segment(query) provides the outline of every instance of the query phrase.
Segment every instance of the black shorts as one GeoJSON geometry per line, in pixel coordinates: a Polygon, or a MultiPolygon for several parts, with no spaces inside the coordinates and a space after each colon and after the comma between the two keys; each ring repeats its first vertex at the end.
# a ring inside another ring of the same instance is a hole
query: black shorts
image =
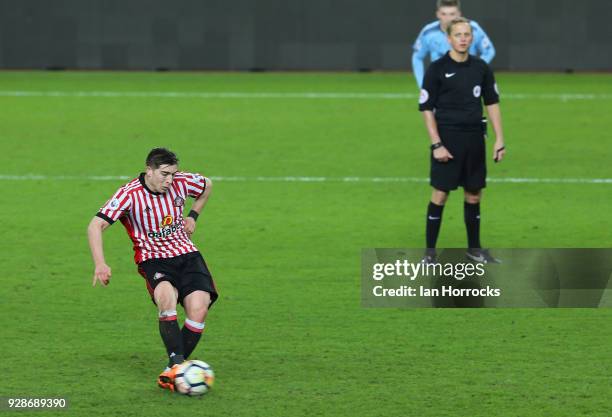
{"type": "Polygon", "coordinates": [[[430,185],[439,190],[446,191],[454,190],[461,186],[468,191],[476,191],[486,187],[486,174],[487,176],[485,149],[485,139],[482,130],[456,130],[439,128],[439,133],[443,144],[454,158],[446,162],[438,162],[433,157],[433,151],[431,155],[430,185]]]}
{"type": "Polygon", "coordinates": [[[171,283],[178,291],[178,301],[182,304],[184,298],[189,294],[197,290],[209,292],[211,299],[210,307],[217,300],[218,294],[214,282],[206,264],[200,252],[193,252],[186,254],[171,258],[157,258],[146,260],[138,265],[138,271],[144,278],[146,283],[147,289],[154,303],[153,293],[155,288],[160,282],[167,281],[171,283]]]}

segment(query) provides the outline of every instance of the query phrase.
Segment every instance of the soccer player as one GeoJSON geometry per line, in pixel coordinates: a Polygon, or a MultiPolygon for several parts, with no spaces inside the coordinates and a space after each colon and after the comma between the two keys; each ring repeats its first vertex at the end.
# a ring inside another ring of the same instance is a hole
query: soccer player
{"type": "MultiPolygon", "coordinates": [[[[424,61],[428,54],[431,62],[439,59],[451,49],[447,39],[446,31],[449,23],[454,19],[461,16],[460,0],[438,0],[436,15],[438,20],[426,25],[419,34],[413,46],[412,65],[413,71],[418,87],[421,88],[424,74],[424,61]]],[[[473,36],[474,40],[470,48],[470,55],[478,55],[489,64],[495,56],[495,48],[487,35],[477,22],[471,21],[473,36]]]]}
{"type": "Polygon", "coordinates": [[[452,49],[440,59],[432,63],[426,72],[419,100],[419,110],[423,113],[427,131],[431,141],[431,176],[430,181],[433,191],[427,212],[426,235],[427,249],[424,262],[435,262],[435,249],[441,223],[443,210],[450,191],[462,186],[464,190],[464,217],[468,240],[467,257],[477,262],[500,262],[480,246],[480,203],[483,189],[486,185],[485,136],[482,124],[483,100],[494,129],[496,138],[493,149],[495,163],[501,161],[506,153],[499,104],[499,94],[493,73],[484,60],[469,54],[473,38],[473,27],[467,19],[458,16],[447,26],[448,41],[452,49]]]}
{"type": "Polygon", "coordinates": [[[204,329],[208,310],[218,297],[215,285],[203,257],[190,239],[195,230],[197,218],[210,196],[212,181],[202,175],[178,171],[178,156],[164,148],[156,148],[151,150],[146,159],[146,169],[139,176],[123,186],[108,200],[91,221],[88,228],[88,239],[95,267],[93,286],[99,283],[107,287],[111,277],[111,270],[104,258],[102,232],[119,219],[123,224],[132,242],[135,253],[134,258],[149,293],[158,310],[159,330],[169,358],[168,365],[158,378],[158,386],[174,391],[174,378],[178,367],[194,350],[204,329]],[[183,305],[187,317],[181,331],[177,322],[177,302],[183,305]],[[187,217],[183,217],[183,210],[187,197],[196,198],[187,217]]]}

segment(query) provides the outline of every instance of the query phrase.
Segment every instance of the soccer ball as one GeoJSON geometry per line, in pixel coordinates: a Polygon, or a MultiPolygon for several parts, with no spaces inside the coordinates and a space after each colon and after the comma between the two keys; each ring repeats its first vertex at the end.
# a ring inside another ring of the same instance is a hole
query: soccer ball
{"type": "Polygon", "coordinates": [[[179,369],[176,374],[175,379],[175,385],[177,392],[190,396],[197,396],[205,394],[213,385],[215,377],[212,368],[205,362],[197,360],[188,360],[181,364],[179,369]]]}

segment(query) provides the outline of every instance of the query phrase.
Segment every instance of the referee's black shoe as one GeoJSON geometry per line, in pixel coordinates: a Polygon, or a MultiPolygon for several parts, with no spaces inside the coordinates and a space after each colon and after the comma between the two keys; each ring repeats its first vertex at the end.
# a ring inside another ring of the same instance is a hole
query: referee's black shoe
{"type": "Polygon", "coordinates": [[[483,263],[490,263],[499,264],[503,262],[501,260],[491,255],[488,249],[474,248],[469,248],[466,253],[466,258],[474,262],[483,263]]]}

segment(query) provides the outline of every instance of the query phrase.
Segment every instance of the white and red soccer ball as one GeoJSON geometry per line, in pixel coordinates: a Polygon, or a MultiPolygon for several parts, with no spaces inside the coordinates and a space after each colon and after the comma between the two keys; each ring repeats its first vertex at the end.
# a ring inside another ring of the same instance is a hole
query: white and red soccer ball
{"type": "Polygon", "coordinates": [[[197,360],[188,360],[179,365],[175,378],[175,385],[176,391],[182,394],[190,396],[197,396],[202,395],[208,392],[214,383],[215,378],[213,369],[205,362],[197,360]]]}

